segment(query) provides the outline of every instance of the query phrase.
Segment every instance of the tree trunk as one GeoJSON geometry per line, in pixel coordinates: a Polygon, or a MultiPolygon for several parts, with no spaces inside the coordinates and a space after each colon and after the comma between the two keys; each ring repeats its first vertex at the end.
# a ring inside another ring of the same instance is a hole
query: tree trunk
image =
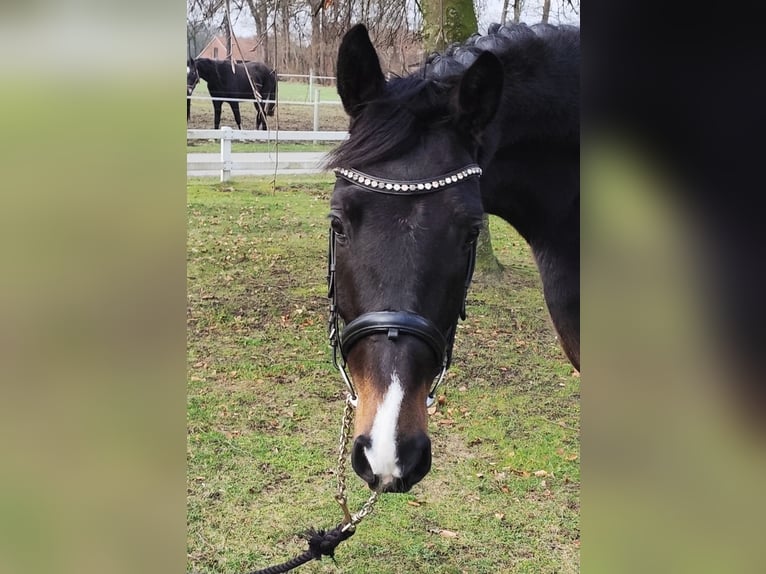
{"type": "Polygon", "coordinates": [[[516,23],[519,23],[522,9],[523,5],[523,0],[515,0],[513,7],[514,15],[514,19],[512,20],[516,23]]]}
{"type": "Polygon", "coordinates": [[[282,31],[284,39],[282,43],[284,52],[284,65],[286,69],[289,69],[291,65],[290,29],[290,22],[289,3],[285,2],[281,8],[282,31]]]}
{"type": "MultiPolygon", "coordinates": [[[[320,53],[322,49],[322,41],[320,20],[321,0],[319,1],[315,7],[312,3],[308,4],[312,12],[311,15],[311,46],[310,53],[311,63],[310,68],[315,75],[321,75],[320,68],[320,53]]],[[[313,93],[308,96],[313,98],[313,93]]]]}
{"type": "Polygon", "coordinates": [[[265,0],[260,0],[256,8],[254,0],[246,0],[248,6],[255,23],[256,34],[259,38],[261,45],[259,49],[259,59],[268,65],[272,59],[269,51],[268,30],[268,12],[265,0]]]}
{"type": "Polygon", "coordinates": [[[544,0],[543,6],[542,21],[544,23],[548,23],[550,11],[550,4],[551,4],[550,0],[544,0]]]}
{"type": "Polygon", "coordinates": [[[423,0],[421,4],[423,15],[423,26],[424,46],[427,51],[438,51],[442,50],[451,43],[465,40],[472,34],[477,32],[478,26],[475,12],[472,0],[423,0]]]}
{"type": "Polygon", "coordinates": [[[507,19],[509,0],[504,0],[503,3],[500,22],[503,26],[506,23],[507,19]]]}
{"type": "MultiPolygon", "coordinates": [[[[440,51],[453,42],[463,41],[478,31],[477,20],[472,0],[420,0],[423,13],[423,26],[424,46],[427,52],[440,51]]],[[[478,237],[476,265],[477,270],[487,273],[496,273],[502,268],[493,251],[488,223],[488,217],[485,213],[482,230],[478,237]]],[[[520,4],[520,0],[516,0],[515,6],[520,4]]]]}
{"type": "Polygon", "coordinates": [[[476,267],[481,271],[488,274],[500,273],[503,269],[503,267],[495,255],[493,249],[489,225],[489,216],[485,213],[483,217],[483,221],[482,230],[477,239],[476,267]]]}
{"type": "Polygon", "coordinates": [[[225,35],[226,48],[226,52],[225,59],[230,62],[232,58],[232,33],[230,21],[227,12],[224,16],[224,21],[223,23],[225,35]]]}

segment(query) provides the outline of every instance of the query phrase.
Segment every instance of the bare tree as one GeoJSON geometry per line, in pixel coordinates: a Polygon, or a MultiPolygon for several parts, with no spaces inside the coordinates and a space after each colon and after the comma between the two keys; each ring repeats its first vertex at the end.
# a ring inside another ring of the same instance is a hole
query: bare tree
{"type": "Polygon", "coordinates": [[[507,17],[508,11],[509,0],[504,0],[503,3],[501,14],[501,18],[500,23],[504,25],[507,21],[507,17]]]}
{"type": "MultiPolygon", "coordinates": [[[[380,56],[384,64],[397,73],[403,73],[422,56],[416,3],[420,0],[362,0],[358,2],[348,2],[321,0],[228,0],[231,24],[227,18],[227,0],[187,0],[187,21],[192,22],[204,22],[212,32],[227,35],[242,13],[253,19],[253,34],[260,39],[256,57],[276,68],[282,73],[307,73],[311,67],[317,75],[334,76],[337,51],[342,35],[354,22],[365,22],[372,38],[380,50],[380,56]]],[[[190,25],[189,42],[192,46],[193,29],[190,25]]]]}
{"type": "Polygon", "coordinates": [[[524,0],[515,0],[513,6],[513,14],[514,12],[513,22],[519,23],[521,19],[521,14],[524,4],[524,0]]]}
{"type": "Polygon", "coordinates": [[[551,4],[551,0],[544,0],[543,5],[542,19],[541,19],[543,23],[548,23],[550,11],[551,4]]]}
{"type": "Polygon", "coordinates": [[[269,12],[273,10],[273,2],[268,2],[265,0],[245,0],[255,24],[255,33],[258,37],[260,42],[257,54],[259,59],[268,64],[272,62],[273,56],[270,51],[269,33],[270,29],[268,18],[269,12]]]}

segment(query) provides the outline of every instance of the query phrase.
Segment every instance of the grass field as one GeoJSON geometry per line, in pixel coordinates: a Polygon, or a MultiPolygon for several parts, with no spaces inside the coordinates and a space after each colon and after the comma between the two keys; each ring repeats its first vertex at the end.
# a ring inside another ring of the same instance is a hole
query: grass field
{"type": "MultiPolygon", "coordinates": [[[[343,406],[343,384],[332,366],[326,336],[325,248],[331,179],[324,175],[282,178],[273,193],[270,178],[244,179],[223,184],[191,179],[188,183],[188,316],[187,571],[192,572],[245,572],[282,562],[306,549],[301,535],[309,526],[331,528],[342,518],[334,496],[338,433],[343,406]]],[[[459,325],[453,363],[442,391],[447,402],[429,420],[433,454],[433,471],[407,494],[383,495],[374,511],[336,552],[337,566],[327,559],[300,567],[300,573],[568,573],[579,572],[579,379],[560,350],[544,309],[537,272],[526,245],[506,223],[491,217],[493,244],[505,271],[500,279],[476,275],[468,296],[468,319],[459,325]]],[[[350,472],[350,506],[356,511],[368,495],[365,484],[350,472]]]]}

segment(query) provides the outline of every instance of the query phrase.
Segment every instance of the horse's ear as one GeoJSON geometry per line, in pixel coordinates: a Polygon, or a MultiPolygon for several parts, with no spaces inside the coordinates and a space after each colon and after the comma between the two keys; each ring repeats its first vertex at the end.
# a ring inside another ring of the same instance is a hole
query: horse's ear
{"type": "Polygon", "coordinates": [[[357,117],[366,104],[380,94],[385,86],[385,80],[376,51],[371,42],[366,27],[362,24],[357,24],[346,33],[340,45],[337,64],[337,89],[345,110],[353,118],[357,117]]]}
{"type": "Polygon", "coordinates": [[[504,73],[502,63],[493,53],[486,51],[481,53],[472,65],[465,71],[458,87],[457,100],[457,122],[461,129],[477,139],[494,117],[502,97],[504,73]]]}

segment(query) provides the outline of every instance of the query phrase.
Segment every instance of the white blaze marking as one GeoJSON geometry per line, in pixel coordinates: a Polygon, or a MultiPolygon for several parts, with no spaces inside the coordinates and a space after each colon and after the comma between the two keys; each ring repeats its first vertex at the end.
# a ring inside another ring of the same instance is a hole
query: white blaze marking
{"type": "Polygon", "coordinates": [[[375,475],[380,476],[383,484],[389,482],[395,477],[401,477],[401,469],[397,466],[396,445],[396,432],[400,408],[405,393],[395,370],[391,377],[391,382],[382,402],[379,406],[375,417],[370,435],[372,446],[364,450],[372,471],[375,475]]]}

